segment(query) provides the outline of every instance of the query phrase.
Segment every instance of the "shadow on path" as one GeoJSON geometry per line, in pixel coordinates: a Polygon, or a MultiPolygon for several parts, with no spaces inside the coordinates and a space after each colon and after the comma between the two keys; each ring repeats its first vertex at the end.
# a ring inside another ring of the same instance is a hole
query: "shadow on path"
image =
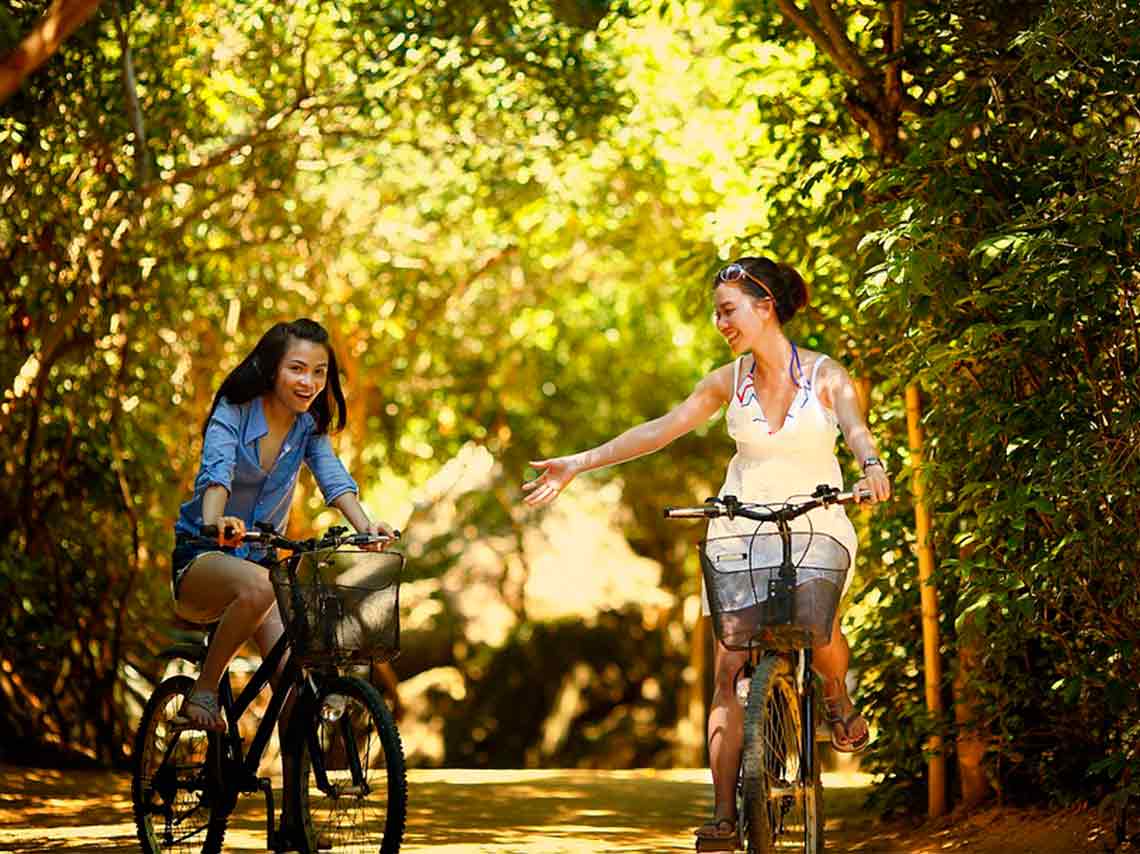
{"type": "MultiPolygon", "coordinates": [[[[708,771],[476,770],[411,770],[408,824],[402,851],[408,854],[591,854],[595,852],[676,852],[693,850],[692,830],[712,812],[708,771]]],[[[941,824],[881,824],[862,809],[868,782],[864,775],[825,775],[828,851],[867,854],[932,854],[953,851],[993,854],[1028,852],[1056,854],[1105,850],[1090,835],[1087,817],[1077,814],[1018,813],[995,810],[941,824]]],[[[137,850],[131,809],[129,776],[108,772],[43,770],[0,766],[0,851],[84,854],[137,850]]],[[[264,852],[265,838],[263,800],[250,796],[241,801],[226,833],[226,852],[264,852]]]]}

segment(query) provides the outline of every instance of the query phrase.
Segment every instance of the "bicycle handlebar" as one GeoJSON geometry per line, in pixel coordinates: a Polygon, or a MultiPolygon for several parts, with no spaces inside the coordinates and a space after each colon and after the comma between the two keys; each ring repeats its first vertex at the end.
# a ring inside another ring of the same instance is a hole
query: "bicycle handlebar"
{"type": "Polygon", "coordinates": [[[816,508],[849,503],[871,497],[871,493],[865,490],[841,492],[835,487],[820,485],[809,500],[794,502],[789,501],[779,505],[771,505],[741,502],[733,495],[707,498],[704,505],[697,507],[664,507],[664,518],[718,518],[724,516],[729,518],[740,517],[760,522],[786,522],[805,514],[816,508]]]}
{"type": "MultiPolygon", "coordinates": [[[[402,536],[400,530],[395,530],[392,536],[381,534],[359,533],[347,534],[348,529],[340,526],[330,528],[322,537],[298,541],[289,539],[279,534],[267,523],[257,522],[253,531],[247,531],[242,538],[241,543],[259,544],[273,548],[281,548],[293,551],[307,551],[344,546],[364,546],[394,542],[402,536]]],[[[208,525],[201,528],[199,537],[190,539],[204,545],[219,545],[219,530],[217,525],[208,525]]],[[[227,534],[233,533],[228,529],[227,534]]]]}

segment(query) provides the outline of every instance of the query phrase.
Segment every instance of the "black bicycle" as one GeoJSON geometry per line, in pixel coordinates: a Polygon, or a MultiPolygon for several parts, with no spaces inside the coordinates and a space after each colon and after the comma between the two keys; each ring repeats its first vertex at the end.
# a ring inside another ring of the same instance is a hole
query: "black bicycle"
{"type": "MultiPolygon", "coordinates": [[[[219,734],[172,723],[195,682],[189,675],[176,675],[160,682],[147,703],[136,735],[132,796],[139,839],[144,852],[220,852],[229,817],[240,795],[261,792],[265,795],[267,848],[274,851],[296,850],[306,854],[327,851],[397,853],[404,832],[407,794],[404,757],[398,730],[381,696],[369,682],[350,673],[354,665],[391,659],[398,651],[398,595],[403,556],[396,552],[361,549],[388,538],[332,528],[321,538],[294,542],[276,534],[269,525],[260,523],[244,539],[267,548],[267,562],[286,630],[236,698],[228,670],[218,686],[227,729],[219,734]],[[284,797],[292,817],[291,827],[276,826],[271,780],[257,776],[259,762],[291,694],[291,709],[281,743],[284,797]],[[255,735],[247,747],[239,731],[239,720],[285,661],[255,735]],[[278,549],[292,553],[280,560],[278,549]]],[[[201,643],[181,643],[163,651],[160,656],[202,665],[207,647],[201,643]]],[[[216,531],[203,529],[202,545],[217,545],[216,531]]]]}
{"type": "Polygon", "coordinates": [[[734,495],[708,499],[702,507],[665,508],[666,518],[741,518],[758,522],[753,533],[705,539],[700,545],[700,559],[716,637],[729,649],[749,652],[749,660],[737,678],[738,697],[746,693],[743,747],[737,790],[739,844],[751,854],[792,851],[818,854],[824,850],[824,819],[822,787],[815,743],[815,689],[812,671],[812,646],[828,643],[851,557],[845,547],[826,533],[791,531],[790,522],[814,509],[853,502],[856,494],[822,485],[806,500],[774,505],[741,503],[734,495]]]}

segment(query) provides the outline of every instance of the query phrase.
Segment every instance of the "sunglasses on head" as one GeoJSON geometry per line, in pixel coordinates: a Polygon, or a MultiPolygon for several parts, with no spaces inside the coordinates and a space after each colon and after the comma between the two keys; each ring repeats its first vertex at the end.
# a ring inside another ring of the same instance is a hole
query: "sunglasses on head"
{"type": "Polygon", "coordinates": [[[767,295],[765,298],[772,300],[775,304],[775,298],[770,288],[764,282],[752,275],[739,263],[731,263],[719,271],[716,276],[717,283],[730,283],[739,281],[746,278],[760,287],[767,295]]]}

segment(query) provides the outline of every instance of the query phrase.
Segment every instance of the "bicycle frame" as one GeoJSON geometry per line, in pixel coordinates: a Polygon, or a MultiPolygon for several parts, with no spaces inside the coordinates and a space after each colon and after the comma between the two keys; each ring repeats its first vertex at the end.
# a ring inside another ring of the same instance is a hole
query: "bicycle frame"
{"type": "MultiPolygon", "coordinates": [[[[239,794],[263,791],[267,801],[267,824],[271,838],[274,832],[274,807],[271,789],[257,775],[260,763],[291,692],[297,690],[288,731],[283,739],[282,749],[302,736],[306,740],[317,786],[323,791],[329,791],[331,787],[315,731],[299,733],[297,729],[308,717],[308,710],[317,699],[317,690],[301,662],[307,636],[304,607],[297,592],[296,575],[298,555],[287,558],[287,569],[291,578],[295,599],[292,619],[239,694],[235,697],[228,667],[219,685],[219,703],[225,714],[228,729],[220,734],[221,750],[215,783],[226,812],[232,810],[239,794]],[[269,704],[246,751],[237,724],[267,684],[272,686],[269,704]]],[[[181,644],[162,652],[163,657],[180,657],[200,666],[205,647],[181,644]]],[[[363,771],[353,738],[346,738],[346,744],[351,745],[347,758],[354,786],[362,786],[363,771]]]]}
{"type": "MultiPolygon", "coordinates": [[[[220,733],[182,721],[158,736],[154,721],[162,721],[168,700],[189,695],[195,680],[185,673],[162,679],[143,713],[146,726],[137,736],[138,758],[132,784],[135,819],[143,849],[156,851],[169,845],[182,822],[190,816],[190,835],[205,832],[210,845],[217,847],[240,795],[260,791],[266,798],[267,847],[271,850],[291,850],[299,843],[295,834],[308,832],[309,798],[316,787],[325,801],[369,795],[373,785],[367,777],[370,754],[359,749],[358,733],[378,734],[386,762],[390,754],[397,760],[386,776],[397,796],[395,813],[385,804],[385,832],[398,842],[406,817],[406,780],[397,731],[383,709],[383,700],[364,680],[340,673],[341,658],[323,656],[298,580],[303,555],[319,550],[380,545],[399,538],[399,534],[348,533],[345,527],[330,528],[322,538],[294,541],[277,534],[268,523],[259,522],[240,539],[263,545],[276,596],[285,595],[276,575],[287,572],[292,606],[287,625],[240,692],[235,692],[231,670],[227,666],[218,685],[218,699],[226,725],[220,733]],[[272,781],[256,774],[275,728],[282,728],[280,743],[285,765],[285,791],[297,799],[288,826],[277,828],[272,781]],[[268,684],[272,687],[267,707],[251,740],[244,740],[238,724],[268,684]],[[358,731],[355,718],[333,700],[326,708],[321,705],[325,697],[342,693],[356,697],[367,711],[367,729],[358,731]],[[184,774],[175,757],[184,732],[195,730],[204,738],[204,754],[200,753],[202,738],[194,737],[192,774],[184,774]],[[181,814],[174,809],[182,791],[190,792],[189,811],[181,814]],[[204,825],[191,817],[202,807],[208,811],[204,825]],[[291,552],[283,562],[278,561],[278,548],[291,552]],[[327,749],[337,750],[333,762],[324,755],[327,749]],[[281,719],[290,704],[292,709],[286,722],[281,719]]],[[[203,667],[209,645],[199,641],[177,643],[159,652],[159,659],[182,659],[195,668],[203,667]]],[[[179,539],[211,550],[224,543],[216,526],[203,526],[199,535],[179,539]]],[[[212,642],[216,626],[207,629],[207,642],[212,642]]]]}
{"type": "MultiPolygon", "coordinates": [[[[806,647],[797,651],[795,658],[796,685],[801,705],[802,736],[803,740],[802,751],[804,760],[800,768],[802,781],[806,787],[812,784],[815,764],[814,680],[812,666],[812,647],[806,647]]],[[[789,521],[782,517],[776,522],[782,546],[782,557],[779,578],[769,581],[769,595],[775,595],[776,608],[785,620],[790,619],[793,600],[796,571],[791,555],[791,533],[789,521]]]]}
{"type": "Polygon", "coordinates": [[[236,749],[241,778],[246,781],[256,779],[258,766],[290,692],[296,685],[299,689],[297,705],[313,690],[303,675],[303,670],[296,656],[292,656],[286,661],[271,695],[269,705],[244,756],[241,752],[242,741],[238,729],[238,722],[266,685],[270,683],[282,660],[294,644],[289,626],[259,666],[235,700],[228,668],[219,686],[219,702],[226,712],[227,726],[227,742],[236,749]]]}
{"type": "MultiPolygon", "coordinates": [[[[825,484],[817,487],[810,500],[793,505],[757,510],[744,505],[733,495],[707,499],[703,507],[665,508],[665,518],[714,518],[726,514],[730,519],[737,515],[759,522],[775,523],[780,537],[782,555],[778,577],[768,581],[768,593],[778,617],[777,622],[790,622],[796,578],[796,568],[792,560],[792,542],[791,521],[817,507],[848,503],[861,497],[852,492],[843,493],[825,484]]],[[[796,689],[800,705],[802,746],[801,781],[805,787],[813,786],[816,761],[814,696],[815,688],[812,664],[812,648],[808,646],[788,653],[772,653],[789,657],[794,663],[796,689]]],[[[764,653],[764,647],[749,644],[748,676],[750,677],[755,655],[764,653]]]]}
{"type": "MultiPolygon", "coordinates": [[[[815,686],[812,667],[813,652],[811,646],[782,654],[793,659],[797,692],[801,706],[800,711],[803,762],[800,769],[801,779],[805,786],[812,786],[815,763],[815,741],[814,698],[815,686]]],[[[775,522],[781,541],[782,555],[778,578],[770,579],[768,594],[771,598],[781,621],[790,621],[796,575],[796,568],[792,560],[792,548],[790,522],[781,516],[775,522]]],[[[765,647],[749,645],[749,668],[754,667],[754,656],[765,654],[765,647]]]]}

